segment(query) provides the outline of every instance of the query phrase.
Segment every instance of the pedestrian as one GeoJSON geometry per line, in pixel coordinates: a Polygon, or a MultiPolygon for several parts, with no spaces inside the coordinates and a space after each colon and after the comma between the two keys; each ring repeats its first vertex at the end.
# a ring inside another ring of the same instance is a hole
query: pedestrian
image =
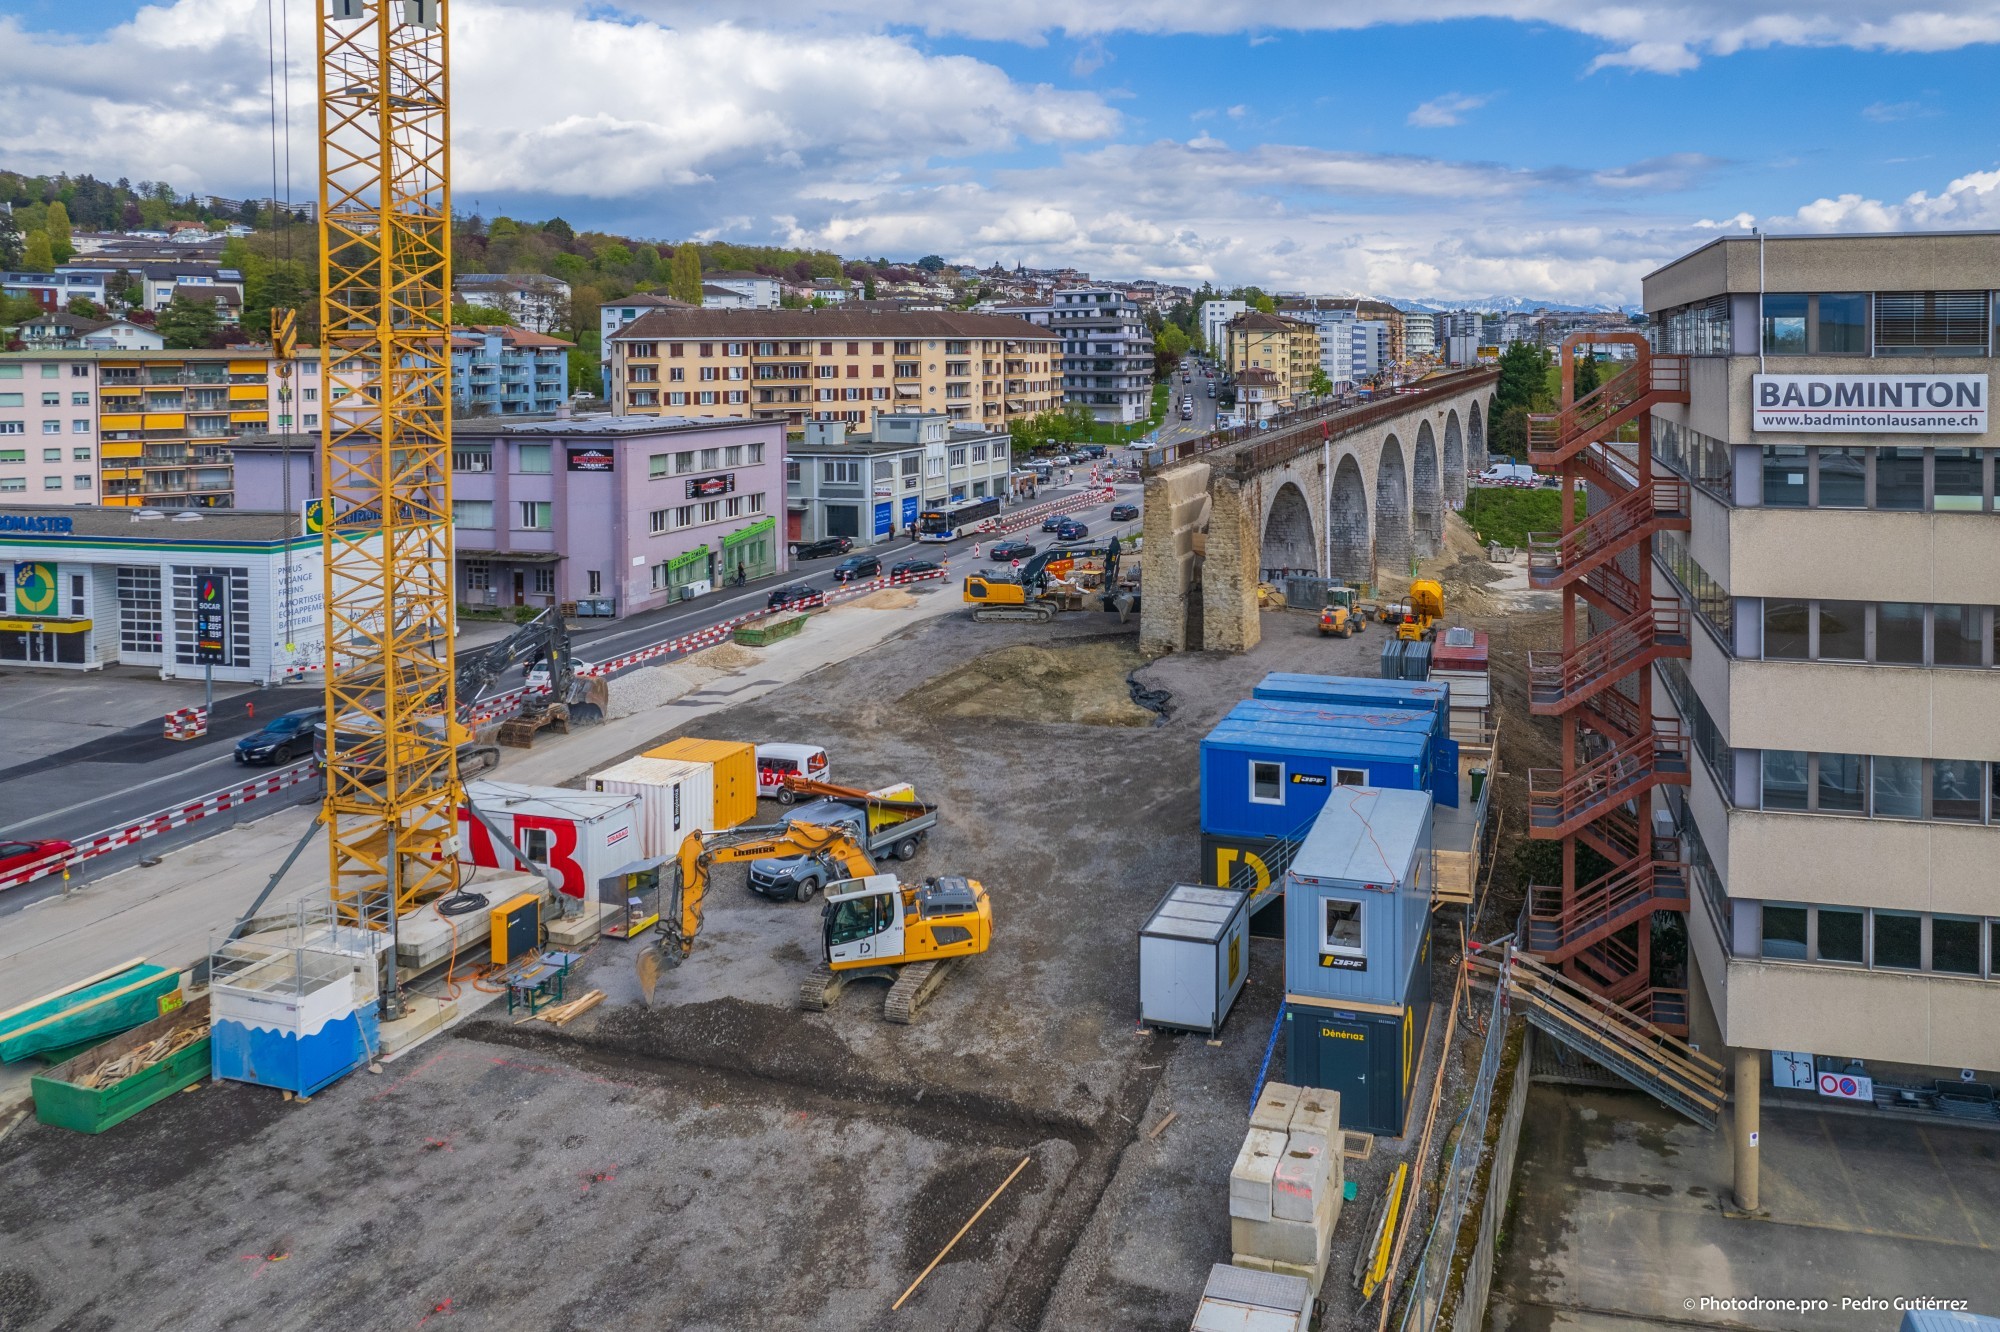
{"type": "Polygon", "coordinates": [[[740,586],[747,584],[747,569],[744,561],[739,560],[736,582],[740,586]]]}

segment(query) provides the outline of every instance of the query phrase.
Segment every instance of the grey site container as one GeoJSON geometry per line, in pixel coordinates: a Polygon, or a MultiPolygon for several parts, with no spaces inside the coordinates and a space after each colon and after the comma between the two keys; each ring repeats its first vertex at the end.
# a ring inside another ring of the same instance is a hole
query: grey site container
{"type": "Polygon", "coordinates": [[[1146,1024],[1217,1034],[1248,974],[1248,894],[1236,889],[1182,884],[1172,887],[1142,926],[1139,938],[1140,1018],[1146,1024]]]}
{"type": "Polygon", "coordinates": [[[1304,1332],[1310,1321],[1313,1301],[1310,1286],[1304,1278],[1287,1274],[1262,1272],[1214,1263],[1190,1332],[1304,1332]]]}

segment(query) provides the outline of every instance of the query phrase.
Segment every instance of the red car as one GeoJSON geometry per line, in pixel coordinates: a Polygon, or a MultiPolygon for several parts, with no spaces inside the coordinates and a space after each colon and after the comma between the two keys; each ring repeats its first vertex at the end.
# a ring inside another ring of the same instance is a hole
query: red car
{"type": "Polygon", "coordinates": [[[0,878],[72,849],[72,843],[61,840],[41,840],[37,841],[0,841],[0,878]]]}

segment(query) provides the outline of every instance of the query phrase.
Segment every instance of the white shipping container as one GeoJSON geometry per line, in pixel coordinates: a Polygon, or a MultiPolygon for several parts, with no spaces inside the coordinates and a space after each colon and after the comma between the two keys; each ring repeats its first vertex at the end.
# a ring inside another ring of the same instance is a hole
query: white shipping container
{"type": "Polygon", "coordinates": [[[712,765],[703,762],[635,757],[590,777],[585,784],[590,791],[633,795],[639,798],[641,848],[630,859],[675,855],[689,833],[715,831],[712,765]]]}
{"type": "MultiPolygon", "coordinates": [[[[607,794],[495,781],[477,781],[467,784],[467,799],[507,834],[521,854],[543,869],[559,893],[586,901],[595,900],[597,880],[641,856],[641,799],[630,794],[607,794]]],[[[505,870],[518,869],[515,859],[500,847],[486,827],[460,808],[462,863],[505,870]]]]}

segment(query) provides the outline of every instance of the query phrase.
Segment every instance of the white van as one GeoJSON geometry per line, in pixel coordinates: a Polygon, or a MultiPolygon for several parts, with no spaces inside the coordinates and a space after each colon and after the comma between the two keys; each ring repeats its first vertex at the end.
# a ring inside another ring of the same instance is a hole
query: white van
{"type": "Polygon", "coordinates": [[[762,743],[755,746],[759,797],[775,798],[782,804],[791,804],[797,797],[783,786],[784,778],[794,775],[821,782],[829,780],[830,766],[826,751],[818,746],[786,743],[762,743]]]}

